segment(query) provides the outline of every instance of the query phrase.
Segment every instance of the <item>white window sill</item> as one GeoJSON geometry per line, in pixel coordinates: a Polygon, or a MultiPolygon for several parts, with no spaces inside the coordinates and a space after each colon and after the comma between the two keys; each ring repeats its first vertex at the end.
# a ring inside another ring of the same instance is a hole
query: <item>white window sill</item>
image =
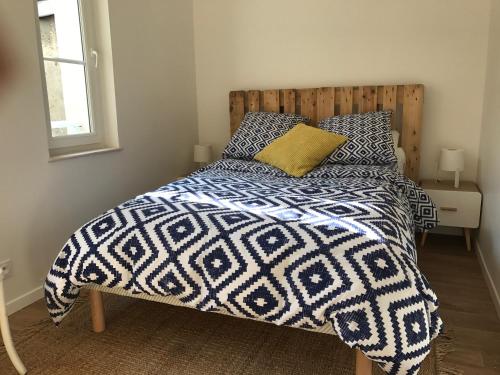
{"type": "Polygon", "coordinates": [[[95,149],[65,153],[58,155],[51,155],[49,158],[49,162],[53,162],[63,160],[81,157],[105,153],[114,152],[122,150],[122,148],[118,147],[101,147],[95,149]]]}

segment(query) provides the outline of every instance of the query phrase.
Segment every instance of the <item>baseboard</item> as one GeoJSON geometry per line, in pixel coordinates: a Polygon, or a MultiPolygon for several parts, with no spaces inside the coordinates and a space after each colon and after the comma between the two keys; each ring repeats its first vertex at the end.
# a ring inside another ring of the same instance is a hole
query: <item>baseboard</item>
{"type": "Polygon", "coordinates": [[[482,252],[479,243],[476,239],[475,243],[478,256],[479,263],[483,272],[483,274],[492,298],[497,312],[498,317],[500,318],[500,295],[494,283],[485,261],[484,260],[482,252]]]}
{"type": "Polygon", "coordinates": [[[14,313],[35,302],[40,299],[44,296],[43,290],[43,286],[40,286],[12,300],[7,302],[6,307],[8,316],[14,313]]]}

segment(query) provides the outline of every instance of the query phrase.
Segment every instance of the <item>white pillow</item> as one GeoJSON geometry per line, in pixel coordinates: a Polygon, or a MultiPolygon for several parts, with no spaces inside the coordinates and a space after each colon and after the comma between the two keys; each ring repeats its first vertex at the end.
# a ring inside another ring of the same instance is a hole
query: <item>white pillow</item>
{"type": "Polygon", "coordinates": [[[396,151],[399,146],[399,142],[400,134],[397,130],[391,130],[392,140],[393,138],[394,150],[396,151]]]}

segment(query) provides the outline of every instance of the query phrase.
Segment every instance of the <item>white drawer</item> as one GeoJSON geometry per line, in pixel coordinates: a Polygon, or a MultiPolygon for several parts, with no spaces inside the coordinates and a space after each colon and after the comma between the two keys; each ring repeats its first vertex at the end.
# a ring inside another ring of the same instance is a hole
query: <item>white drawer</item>
{"type": "Polygon", "coordinates": [[[425,190],[427,192],[437,206],[438,212],[439,225],[446,226],[470,228],[476,228],[479,226],[481,203],[481,194],[478,192],[454,191],[446,190],[425,190]]]}

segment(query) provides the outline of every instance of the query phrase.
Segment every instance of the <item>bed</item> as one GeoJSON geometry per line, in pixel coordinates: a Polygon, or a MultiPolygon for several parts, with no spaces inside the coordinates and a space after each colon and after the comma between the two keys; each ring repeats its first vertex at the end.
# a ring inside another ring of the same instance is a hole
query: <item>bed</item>
{"type": "Polygon", "coordinates": [[[230,133],[236,132],[246,113],[254,111],[295,113],[311,117],[313,125],[322,119],[338,114],[361,113],[385,109],[391,110],[393,127],[401,132],[401,145],[406,155],[405,176],[392,166],[322,165],[301,178],[291,178],[278,169],[252,160],[222,159],[182,179],[130,200],[90,221],[73,234],[61,251],[48,274],[45,286],[47,306],[56,325],[69,313],[82,288],[89,288],[93,327],[97,333],[105,329],[102,292],[123,295],[319,332],[338,335],[346,344],[356,349],[357,374],[371,374],[371,360],[376,362],[389,374],[416,373],[429,350],[431,341],[442,330],[437,298],[417,266],[415,232],[432,228],[437,224],[436,209],[427,194],[417,186],[423,85],[327,88],[292,90],[236,91],[230,93],[230,133]]]}

